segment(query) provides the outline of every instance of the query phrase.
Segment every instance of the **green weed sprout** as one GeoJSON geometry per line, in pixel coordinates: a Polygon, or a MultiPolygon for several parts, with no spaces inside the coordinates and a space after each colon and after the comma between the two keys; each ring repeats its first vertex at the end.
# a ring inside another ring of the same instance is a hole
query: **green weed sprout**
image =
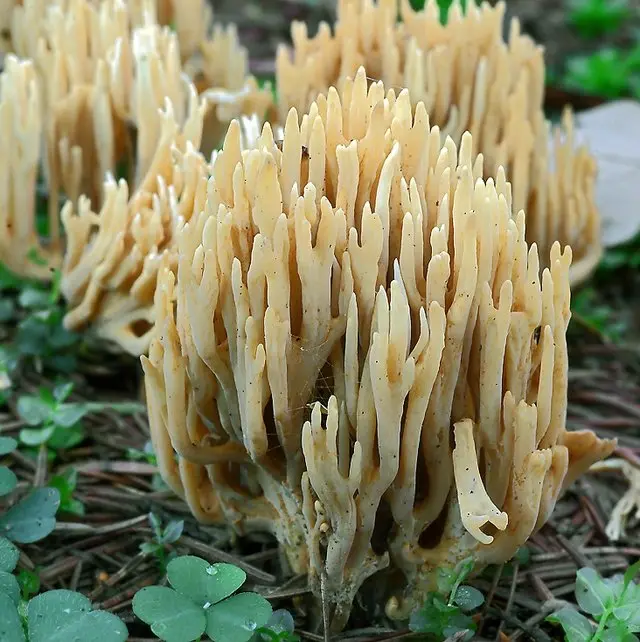
{"type": "Polygon", "coordinates": [[[49,487],[57,489],[60,495],[60,512],[81,516],[85,514],[85,508],[81,501],[73,497],[77,484],[77,471],[73,468],[69,468],[60,474],[52,476],[48,484],[49,487]]]}
{"type": "Polygon", "coordinates": [[[153,633],[164,642],[191,642],[202,639],[204,633],[215,642],[248,642],[260,628],[266,626],[272,615],[272,609],[268,601],[260,595],[250,592],[234,594],[245,582],[247,576],[243,570],[231,564],[221,563],[212,564],[196,556],[182,556],[174,559],[167,565],[167,576],[170,586],[152,586],[141,589],[135,596],[132,604],[135,615],[150,626],[153,633]]]}
{"type": "Polygon", "coordinates": [[[26,569],[21,569],[18,573],[16,577],[20,590],[23,602],[28,602],[30,598],[39,593],[41,584],[39,576],[37,572],[26,569]]]}
{"type": "Polygon", "coordinates": [[[584,38],[592,38],[616,32],[630,15],[628,0],[569,0],[569,21],[584,38]]]}
{"type": "Polygon", "coordinates": [[[595,624],[576,609],[568,606],[564,607],[547,618],[549,622],[560,625],[564,629],[566,642],[638,642],[638,637],[634,634],[640,632],[640,586],[633,581],[640,570],[640,560],[627,569],[624,575],[618,575],[604,580],[593,568],[581,568],[577,574],[575,594],[580,610],[592,616],[595,624]]]}
{"type": "Polygon", "coordinates": [[[166,548],[170,545],[178,541],[182,534],[184,527],[184,520],[171,520],[164,529],[160,520],[154,513],[150,513],[148,517],[153,533],[153,540],[140,544],[140,551],[146,555],[154,555],[158,560],[164,572],[167,562],[166,548]]]}
{"type": "Polygon", "coordinates": [[[125,414],[144,410],[140,403],[108,403],[96,402],[70,403],[66,401],[73,390],[73,383],[66,382],[56,386],[52,391],[46,388],[40,388],[38,395],[28,395],[20,397],[17,404],[18,415],[29,426],[19,431],[20,442],[28,446],[38,446],[46,444],[55,450],[72,448],[82,442],[85,436],[81,421],[87,414],[108,410],[113,410],[125,414]]]}
{"type": "Polygon", "coordinates": [[[131,461],[141,461],[152,465],[157,466],[157,458],[153,450],[153,445],[149,439],[144,445],[142,450],[135,448],[128,448],[126,452],[126,457],[131,461]]]}
{"type": "Polygon", "coordinates": [[[438,590],[429,594],[423,606],[411,615],[409,626],[410,630],[417,633],[428,634],[434,639],[441,641],[452,636],[466,632],[461,638],[456,638],[464,641],[472,639],[476,630],[476,624],[469,614],[483,604],[484,598],[480,591],[470,586],[462,584],[473,568],[473,559],[467,559],[459,563],[453,570],[439,569],[437,586],[438,590]]]}
{"type": "Polygon", "coordinates": [[[80,345],[81,339],[80,335],[69,331],[63,327],[64,309],[60,294],[60,272],[54,272],[52,283],[46,284],[18,277],[9,271],[4,265],[0,263],[0,294],[2,294],[0,309],[0,322],[16,324],[17,331],[11,346],[4,348],[0,357],[0,366],[10,374],[22,360],[31,360],[38,372],[46,368],[57,372],[66,373],[72,372],[77,364],[75,353],[80,345]]]}

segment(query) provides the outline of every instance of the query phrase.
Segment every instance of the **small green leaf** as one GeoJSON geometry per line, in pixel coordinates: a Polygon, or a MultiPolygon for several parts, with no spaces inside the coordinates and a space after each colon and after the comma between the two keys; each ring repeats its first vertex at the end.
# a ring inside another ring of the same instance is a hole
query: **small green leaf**
{"type": "Polygon", "coordinates": [[[48,445],[55,450],[66,450],[74,447],[84,441],[86,436],[85,431],[81,423],[78,423],[71,427],[67,428],[56,426],[51,436],[48,441],[48,445]]]}
{"type": "Polygon", "coordinates": [[[148,519],[151,527],[154,532],[158,538],[161,538],[162,532],[162,524],[160,519],[155,513],[151,512],[148,515],[148,519]]]}
{"type": "Polygon", "coordinates": [[[152,632],[158,637],[166,642],[191,642],[199,637],[205,632],[206,620],[203,609],[184,596],[169,587],[154,586],[144,588],[137,592],[133,599],[132,607],[136,616],[151,627],[152,632]]]}
{"type": "MultiPolygon", "coordinates": [[[[79,334],[68,331],[63,325],[58,325],[53,328],[48,338],[51,348],[58,350],[71,347],[75,344],[79,342],[79,334]]],[[[61,369],[62,371],[66,371],[66,367],[61,369]]]]}
{"type": "Polygon", "coordinates": [[[0,591],[0,639],[3,642],[26,642],[25,634],[22,625],[21,619],[16,606],[9,596],[0,591]]]}
{"type": "Polygon", "coordinates": [[[630,631],[628,629],[624,623],[614,621],[609,623],[606,629],[601,633],[600,640],[602,642],[638,642],[638,638],[630,631]]]}
{"type": "Polygon", "coordinates": [[[474,559],[470,557],[460,561],[455,567],[454,572],[455,580],[450,593],[451,597],[455,596],[459,587],[472,571],[474,566],[474,559]]]}
{"type": "Polygon", "coordinates": [[[77,484],[77,471],[72,468],[67,468],[62,474],[53,476],[50,480],[48,486],[56,489],[59,491],[61,500],[61,510],[67,510],[67,506],[72,500],[72,496],[77,484]]]}
{"type": "Polygon", "coordinates": [[[412,632],[425,634],[429,633],[435,635],[442,634],[442,627],[441,623],[442,615],[439,609],[435,605],[433,601],[433,596],[427,599],[422,607],[411,614],[409,622],[409,628],[412,632]]]}
{"type": "Polygon", "coordinates": [[[34,288],[25,288],[20,293],[18,300],[21,307],[28,309],[37,309],[46,308],[49,304],[48,292],[34,288]]]}
{"type": "Polygon", "coordinates": [[[603,578],[603,582],[610,588],[613,597],[612,602],[614,604],[619,603],[623,593],[624,589],[623,582],[623,578],[622,574],[617,574],[607,578],[603,578]]]}
{"type": "Polygon", "coordinates": [[[73,382],[63,382],[55,386],[53,390],[53,397],[57,403],[61,403],[65,401],[70,395],[73,390],[74,386],[73,382]]]}
{"type": "Polygon", "coordinates": [[[16,312],[14,301],[10,299],[0,299],[0,322],[5,323],[13,319],[16,312]]]}
{"type": "Polygon", "coordinates": [[[23,599],[26,601],[39,592],[40,588],[40,579],[37,573],[26,569],[22,569],[17,577],[23,599]]]}
{"type": "Polygon", "coordinates": [[[28,630],[30,642],[68,642],[72,640],[82,640],[82,642],[125,642],[128,636],[128,632],[123,622],[112,614],[102,611],[92,611],[91,602],[84,596],[75,592],[62,589],[49,591],[32,598],[28,605],[28,630]]]}
{"type": "Polygon", "coordinates": [[[640,595],[636,595],[633,599],[629,600],[625,599],[623,604],[613,609],[613,614],[616,619],[624,624],[630,632],[640,632],[640,595]]]}
{"type": "Polygon", "coordinates": [[[472,571],[474,566],[474,559],[471,557],[460,561],[456,566],[454,572],[456,579],[460,582],[464,581],[472,571]]]}
{"type": "Polygon", "coordinates": [[[18,443],[15,439],[8,437],[0,437],[0,456],[3,456],[9,454],[14,451],[17,447],[18,443]]]}
{"type": "Polygon", "coordinates": [[[0,516],[0,534],[15,542],[24,544],[36,542],[50,534],[55,526],[55,515],[59,506],[60,497],[57,489],[45,488],[38,488],[16,505],[12,506],[4,515],[0,516]]]}
{"type": "Polygon", "coordinates": [[[17,411],[21,419],[31,426],[40,426],[50,417],[52,410],[50,406],[45,401],[39,397],[33,396],[23,396],[18,399],[17,406],[17,411]]]}
{"type": "Polygon", "coordinates": [[[246,573],[241,569],[231,564],[220,563],[212,564],[201,558],[187,555],[176,558],[167,565],[167,577],[170,584],[181,594],[186,596],[198,605],[202,606],[207,603],[214,604],[231,595],[242,586],[246,579],[246,573]]]}
{"type": "Polygon", "coordinates": [[[19,551],[11,541],[4,537],[0,537],[0,571],[9,572],[13,572],[17,565],[20,555],[19,551]]]}
{"type": "Polygon", "coordinates": [[[525,566],[530,563],[531,557],[531,552],[525,545],[519,548],[514,557],[514,560],[518,562],[520,566],[525,566]]]}
{"type": "Polygon", "coordinates": [[[217,603],[206,609],[207,624],[206,629],[207,635],[215,642],[248,642],[259,628],[264,627],[272,615],[272,607],[266,599],[255,593],[241,593],[217,603]]]}
{"type": "Polygon", "coordinates": [[[52,391],[46,387],[40,387],[38,393],[39,399],[47,405],[51,410],[55,409],[57,403],[52,391]]]}
{"type": "Polygon", "coordinates": [[[293,633],[295,629],[295,625],[294,618],[288,610],[284,609],[279,609],[273,612],[269,620],[264,627],[277,634],[286,633],[293,633]]]}
{"type": "Polygon", "coordinates": [[[14,575],[8,572],[0,571],[0,592],[8,595],[17,606],[20,600],[20,587],[14,575]]]}
{"type": "Polygon", "coordinates": [[[566,642],[588,642],[591,638],[594,632],[594,628],[587,618],[574,609],[568,607],[564,607],[557,612],[552,614],[545,619],[552,624],[559,624],[563,629],[566,635],[566,642]]]}
{"type": "Polygon", "coordinates": [[[66,513],[72,514],[78,516],[85,516],[85,508],[83,503],[79,500],[72,498],[65,500],[64,504],[61,504],[61,510],[66,513]]]}
{"type": "Polygon", "coordinates": [[[40,428],[25,428],[20,431],[19,435],[21,443],[28,446],[39,446],[47,442],[52,436],[55,429],[55,425],[50,425],[40,428]]]}
{"type": "Polygon", "coordinates": [[[0,466],[0,496],[6,495],[15,489],[17,485],[18,481],[16,475],[8,468],[4,466],[0,466]]]}
{"type": "Polygon", "coordinates": [[[459,587],[455,594],[454,603],[464,611],[469,612],[474,610],[483,604],[484,598],[480,591],[472,587],[465,585],[459,587]]]}
{"type": "Polygon", "coordinates": [[[11,573],[3,571],[0,571],[0,593],[3,593],[9,596],[16,606],[19,606],[21,596],[19,584],[15,576],[11,573]]]}
{"type": "Polygon", "coordinates": [[[640,560],[638,560],[625,571],[623,579],[623,586],[625,590],[633,581],[640,571],[640,560]]]}
{"type": "MultiPolygon", "coordinates": [[[[21,356],[17,346],[12,345],[10,346],[0,346],[0,372],[3,376],[5,386],[11,386],[11,380],[7,377],[15,371],[20,361],[21,356]]],[[[3,392],[7,392],[6,387],[3,392]]]]}
{"type": "Polygon", "coordinates": [[[163,548],[158,543],[154,542],[144,542],[140,544],[139,548],[141,552],[147,555],[154,555],[158,553],[163,548]]]}
{"type": "Polygon", "coordinates": [[[162,542],[165,544],[170,544],[174,543],[181,537],[184,527],[184,520],[172,520],[167,526],[164,530],[162,536],[162,542]]]}
{"type": "Polygon", "coordinates": [[[577,573],[575,594],[579,605],[582,610],[594,616],[599,616],[612,605],[613,599],[613,594],[611,588],[607,585],[593,568],[586,567],[579,570],[577,573]]]}
{"type": "Polygon", "coordinates": [[[51,420],[57,425],[66,428],[70,428],[79,422],[83,417],[87,415],[89,411],[86,405],[82,404],[61,404],[55,411],[51,420]]]}
{"type": "Polygon", "coordinates": [[[456,577],[453,569],[445,567],[438,567],[437,572],[437,588],[439,593],[443,595],[449,595],[456,581],[456,577]]]}

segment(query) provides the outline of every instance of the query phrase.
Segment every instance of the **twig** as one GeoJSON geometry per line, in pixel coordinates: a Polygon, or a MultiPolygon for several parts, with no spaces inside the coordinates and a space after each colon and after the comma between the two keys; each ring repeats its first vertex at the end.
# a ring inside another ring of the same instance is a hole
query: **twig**
{"type": "Polygon", "coordinates": [[[553,642],[552,640],[545,632],[538,628],[533,628],[511,614],[503,612],[495,607],[491,607],[489,612],[504,620],[510,625],[515,627],[519,630],[528,635],[536,642],[553,642]]]}
{"type": "Polygon", "coordinates": [[[82,572],[83,568],[83,560],[79,559],[73,571],[69,587],[70,591],[77,591],[78,586],[82,572]]]}
{"type": "MultiPolygon", "coordinates": [[[[510,590],[506,606],[505,605],[504,616],[508,615],[513,605],[514,595],[515,597],[517,583],[519,568],[519,562],[515,561],[513,565],[513,575],[511,583],[510,590]]],[[[501,621],[499,625],[498,630],[496,634],[496,642],[500,641],[500,635],[502,631],[503,627],[503,621],[501,621]]]]}
{"type": "Polygon", "coordinates": [[[117,571],[96,587],[93,592],[89,594],[89,599],[95,601],[100,594],[108,587],[112,587],[122,580],[129,573],[136,568],[145,560],[146,556],[144,553],[140,552],[130,559],[117,571]]]}
{"type": "Polygon", "coordinates": [[[147,515],[143,515],[131,519],[109,524],[99,527],[94,527],[87,524],[71,522],[67,523],[56,522],[55,531],[62,532],[84,534],[90,533],[95,535],[104,534],[115,532],[143,523],[147,521],[147,515]]]}
{"type": "Polygon", "coordinates": [[[596,568],[593,562],[560,533],[556,532],[555,536],[560,544],[576,562],[580,566],[585,567],[596,568]]]}
{"type": "Polygon", "coordinates": [[[323,568],[321,575],[321,600],[323,624],[323,642],[330,642],[330,619],[326,595],[326,574],[323,568]]]}
{"type": "Polygon", "coordinates": [[[482,617],[480,626],[478,630],[479,635],[482,631],[486,621],[485,619],[488,608],[490,607],[493,601],[496,591],[504,570],[504,563],[498,566],[494,575],[490,589],[487,595],[487,597],[482,613],[482,617]]]}
{"type": "Polygon", "coordinates": [[[36,463],[36,469],[34,474],[33,485],[37,488],[45,486],[48,474],[48,452],[45,444],[41,444],[39,448],[36,463]]]}
{"type": "Polygon", "coordinates": [[[568,605],[568,603],[561,600],[551,599],[544,603],[541,608],[540,612],[531,617],[523,623],[524,627],[513,633],[510,638],[510,642],[516,642],[527,630],[530,630],[541,622],[550,614],[568,605]]]}
{"type": "Polygon", "coordinates": [[[132,599],[135,594],[141,589],[154,583],[157,578],[156,574],[152,574],[147,576],[143,579],[127,589],[103,602],[96,605],[95,609],[115,611],[124,604],[123,603],[132,599]]]}

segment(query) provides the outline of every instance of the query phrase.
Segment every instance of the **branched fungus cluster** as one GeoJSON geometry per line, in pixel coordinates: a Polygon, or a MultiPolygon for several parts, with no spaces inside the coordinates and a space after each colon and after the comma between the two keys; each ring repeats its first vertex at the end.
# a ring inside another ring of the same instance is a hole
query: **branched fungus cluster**
{"type": "Polygon", "coordinates": [[[107,0],[26,0],[12,10],[11,53],[5,59],[0,100],[3,139],[16,153],[4,155],[0,163],[3,204],[0,213],[2,259],[14,272],[46,279],[53,268],[62,267],[62,291],[69,305],[66,326],[76,331],[90,325],[100,334],[136,356],[147,352],[158,266],[176,263],[171,257],[173,232],[192,213],[199,179],[208,177],[208,158],[225,132],[231,119],[242,114],[265,116],[273,100],[269,89],[259,89],[255,79],[247,75],[247,53],[240,47],[235,30],[212,27],[210,9],[204,0],[188,2],[177,11],[171,2],[107,0]],[[36,230],[36,188],[41,174],[48,197],[48,240],[44,244],[36,230]],[[162,26],[160,20],[175,22],[176,31],[162,26]],[[61,208],[66,248],[59,222],[61,208]]]}
{"type": "Polygon", "coordinates": [[[547,257],[554,242],[572,246],[574,257],[571,272],[572,285],[589,277],[601,255],[599,215],[594,202],[595,162],[584,147],[576,148],[572,113],[565,112],[561,126],[553,129],[543,114],[544,74],[543,49],[521,31],[517,18],[510,22],[508,40],[503,37],[505,2],[495,4],[468,2],[466,13],[457,0],[449,8],[447,23],[442,26],[437,0],[427,0],[423,10],[414,10],[408,0],[338,0],[338,19],[333,30],[325,22],[314,37],[309,37],[305,23],[292,24],[293,51],[282,45],[277,57],[277,84],[281,119],[290,107],[305,111],[318,94],[340,84],[363,64],[370,79],[381,79],[389,88],[408,88],[414,105],[423,101],[432,122],[459,144],[465,131],[470,131],[485,160],[485,178],[495,176],[499,167],[504,167],[511,186],[514,211],[527,210],[527,241],[536,242],[547,257]]]}
{"type": "Polygon", "coordinates": [[[177,234],[178,268],[162,270],[156,295],[156,329],[144,367],[152,439],[163,476],[201,521],[231,523],[240,532],[269,529],[277,536],[294,571],[308,573],[313,591],[333,604],[333,627],[344,626],[357,591],[371,574],[386,571],[390,589],[387,613],[401,617],[434,586],[437,571],[472,555],[480,565],[507,560],[547,520],[562,489],[615,446],[589,432],[566,432],[570,249],[554,243],[541,273],[538,248],[525,240],[525,213],[512,216],[512,193],[503,171],[485,180],[482,155],[475,155],[469,132],[456,144],[431,125],[426,105],[368,80],[363,70],[316,100],[300,120],[295,109],[288,113],[281,146],[267,124],[253,149],[242,149],[239,124],[232,123],[222,150],[213,161],[203,204],[177,234]]]}

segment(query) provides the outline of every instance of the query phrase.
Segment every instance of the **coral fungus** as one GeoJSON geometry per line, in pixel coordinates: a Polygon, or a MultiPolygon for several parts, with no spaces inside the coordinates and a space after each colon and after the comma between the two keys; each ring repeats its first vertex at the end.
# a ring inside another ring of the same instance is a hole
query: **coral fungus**
{"type": "Polygon", "coordinates": [[[239,123],[233,123],[211,169],[204,206],[178,233],[178,271],[162,270],[156,295],[156,328],[148,357],[142,357],[153,443],[164,478],[203,522],[227,521],[240,532],[262,528],[276,534],[295,572],[308,573],[313,591],[333,604],[333,627],[345,625],[354,597],[366,578],[377,572],[389,572],[389,614],[401,615],[434,587],[437,570],[472,555],[480,565],[507,560],[548,518],[562,489],[615,446],[591,433],[566,431],[570,249],[554,244],[541,272],[537,246],[526,244],[524,211],[512,216],[511,189],[501,169],[494,178],[483,179],[483,158],[472,151],[472,135],[464,133],[458,146],[430,124],[425,104],[412,105],[408,91],[386,91],[381,81],[369,85],[363,68],[355,78],[319,97],[301,119],[292,109],[286,120],[282,145],[278,145],[268,124],[253,149],[242,150],[239,123]]]}
{"type": "Polygon", "coordinates": [[[485,178],[495,176],[499,167],[504,167],[512,189],[513,212],[527,211],[527,240],[542,250],[545,261],[554,242],[572,246],[574,259],[571,270],[572,285],[589,277],[601,256],[600,221],[594,198],[596,162],[584,147],[576,147],[573,120],[570,110],[564,114],[562,126],[553,129],[544,114],[543,105],[545,68],[542,47],[521,32],[518,19],[511,20],[507,41],[503,36],[505,4],[469,1],[465,12],[457,0],[449,7],[447,23],[442,26],[437,0],[428,0],[423,10],[414,10],[408,0],[340,0],[334,32],[325,22],[314,37],[309,37],[305,23],[292,24],[293,50],[281,44],[277,60],[277,85],[281,119],[291,106],[304,112],[319,93],[339,85],[363,64],[370,79],[380,79],[390,88],[408,88],[413,105],[423,102],[432,122],[459,144],[465,131],[472,133],[477,150],[484,155],[485,178]]]}

